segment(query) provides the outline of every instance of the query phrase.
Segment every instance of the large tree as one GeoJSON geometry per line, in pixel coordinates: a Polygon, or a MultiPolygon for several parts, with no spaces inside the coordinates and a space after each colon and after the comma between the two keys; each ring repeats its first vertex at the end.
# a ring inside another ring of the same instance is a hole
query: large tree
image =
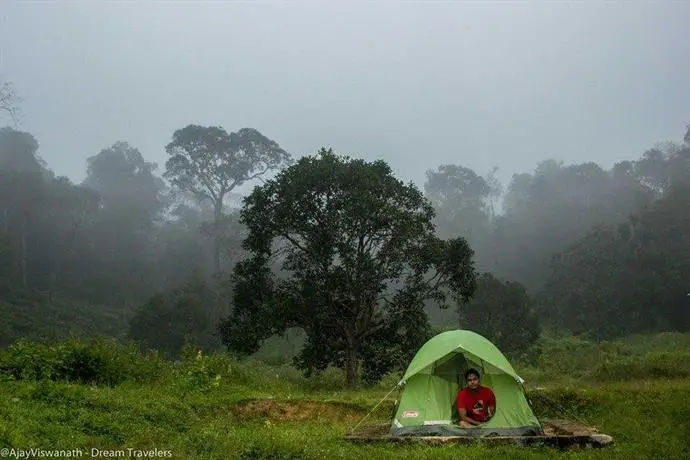
{"type": "Polygon", "coordinates": [[[93,277],[88,286],[98,298],[104,292],[111,301],[125,305],[132,301],[138,302],[152,293],[156,288],[154,281],[156,277],[153,271],[155,264],[154,245],[157,227],[165,205],[163,193],[165,182],[155,174],[156,165],[146,161],[140,151],[125,142],[117,142],[111,146],[102,150],[98,154],[87,159],[87,177],[82,184],[100,194],[99,211],[94,217],[85,235],[84,243],[96,249],[83,254],[85,258],[95,257],[100,262],[94,266],[101,269],[88,273],[93,277]]]}
{"type": "Polygon", "coordinates": [[[118,212],[126,209],[126,216],[128,220],[140,220],[147,226],[155,220],[165,204],[162,195],[165,185],[162,179],[154,174],[157,167],[156,163],[147,162],[140,151],[123,141],[119,141],[95,155],[87,159],[87,177],[82,184],[100,193],[102,200],[102,205],[107,211],[118,212]]]}
{"type": "Polygon", "coordinates": [[[468,239],[471,243],[475,243],[481,233],[486,230],[489,218],[489,196],[491,192],[491,188],[485,179],[466,167],[455,165],[440,165],[436,171],[430,170],[426,172],[427,180],[424,186],[425,192],[438,211],[438,226],[441,233],[450,236],[456,236],[460,235],[468,239]]]}
{"type": "Polygon", "coordinates": [[[31,133],[18,131],[8,127],[0,128],[0,220],[3,236],[9,253],[12,252],[18,256],[12,265],[16,264],[15,270],[20,273],[21,283],[24,289],[29,288],[29,269],[30,235],[33,220],[40,215],[40,207],[45,197],[45,171],[37,154],[38,143],[31,133]]]}
{"type": "Polygon", "coordinates": [[[42,162],[37,153],[39,146],[38,142],[33,135],[27,132],[18,131],[8,127],[0,128],[0,170],[13,171],[25,173],[44,173],[44,168],[42,162]]]}
{"type": "Polygon", "coordinates": [[[266,137],[254,128],[244,128],[235,133],[228,134],[222,127],[207,127],[196,125],[190,125],[174,132],[172,141],[165,148],[170,157],[166,163],[166,171],[164,175],[179,190],[191,193],[199,200],[209,200],[214,206],[214,256],[215,272],[220,273],[221,266],[222,225],[225,221],[223,214],[224,200],[232,190],[246,182],[259,177],[290,162],[290,155],[274,141],[266,137]]]}
{"type": "Polygon", "coordinates": [[[484,273],[479,277],[477,291],[471,301],[459,307],[460,328],[476,331],[486,337],[511,356],[517,357],[526,353],[539,337],[540,331],[539,321],[532,304],[532,299],[528,295],[524,286],[516,282],[503,281],[488,273],[484,273]]]}
{"type": "MultiPolygon", "coordinates": [[[[427,321],[423,308],[425,299],[432,298],[443,306],[471,298],[476,282],[471,249],[463,238],[441,240],[435,235],[433,223],[434,211],[432,205],[413,184],[407,185],[394,177],[389,166],[383,161],[367,162],[337,155],[331,150],[322,149],[316,156],[305,157],[253,191],[241,212],[241,219],[249,231],[243,245],[252,255],[235,267],[233,314],[220,326],[224,341],[230,348],[248,353],[255,351],[264,339],[289,327],[301,327],[307,332],[307,342],[296,362],[308,371],[333,365],[345,368],[347,385],[356,385],[361,358],[372,360],[380,358],[370,350],[381,340],[415,349],[424,341],[427,321]],[[269,265],[276,256],[283,275],[277,279],[269,265]]],[[[383,370],[365,361],[363,366],[380,375],[383,370]]]]}
{"type": "Polygon", "coordinates": [[[435,207],[437,230],[440,237],[465,237],[475,252],[475,263],[480,271],[492,271],[496,264],[496,255],[491,238],[492,223],[496,220],[496,209],[502,193],[502,185],[496,176],[497,168],[493,168],[485,179],[468,167],[451,164],[439,166],[436,170],[430,170],[426,172],[427,179],[424,185],[425,193],[435,207]]]}
{"type": "Polygon", "coordinates": [[[72,286],[72,292],[79,292],[78,286],[83,279],[80,263],[84,259],[75,253],[78,248],[78,235],[99,212],[99,198],[98,193],[83,186],[75,186],[65,177],[59,177],[46,183],[46,191],[40,212],[41,220],[37,222],[38,226],[36,233],[41,244],[41,255],[44,259],[45,271],[47,278],[47,287],[49,300],[53,300],[57,290],[67,291],[72,286]]]}

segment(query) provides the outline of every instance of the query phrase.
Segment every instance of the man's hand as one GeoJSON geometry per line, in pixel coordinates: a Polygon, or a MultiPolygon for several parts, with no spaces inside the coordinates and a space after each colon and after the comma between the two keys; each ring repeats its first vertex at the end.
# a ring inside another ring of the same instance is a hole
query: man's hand
{"type": "Polygon", "coordinates": [[[462,421],[471,425],[476,426],[480,424],[482,422],[479,422],[471,418],[467,415],[467,410],[464,408],[459,408],[459,413],[461,421],[462,421]]]}

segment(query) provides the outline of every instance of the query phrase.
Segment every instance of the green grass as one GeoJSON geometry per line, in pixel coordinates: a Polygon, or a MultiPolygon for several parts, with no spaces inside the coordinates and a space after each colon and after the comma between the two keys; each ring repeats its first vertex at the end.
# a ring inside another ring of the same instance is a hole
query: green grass
{"type": "Polygon", "coordinates": [[[550,384],[569,385],[578,384],[582,381],[614,381],[630,379],[661,378],[690,378],[690,334],[674,333],[662,333],[647,335],[638,335],[615,341],[596,342],[576,337],[561,337],[547,336],[540,340],[541,353],[535,363],[515,363],[521,375],[531,384],[536,386],[550,384]]]}
{"type": "MultiPolygon", "coordinates": [[[[342,436],[389,391],[386,385],[350,391],[338,387],[342,374],[336,370],[308,380],[287,366],[273,367],[257,362],[238,363],[223,355],[197,357],[188,353],[183,364],[164,363],[154,356],[137,355],[113,343],[92,344],[90,357],[69,350],[84,350],[78,342],[63,346],[61,354],[25,344],[0,354],[0,447],[18,448],[82,449],[88,459],[91,448],[116,450],[126,448],[171,450],[174,459],[236,459],[408,458],[605,459],[690,458],[686,439],[690,439],[690,380],[686,378],[688,343],[685,335],[674,335],[663,338],[652,336],[620,341],[620,351],[610,344],[579,343],[584,353],[569,349],[563,342],[576,343],[575,338],[546,344],[539,362],[548,366],[548,356],[568,357],[571,367],[566,379],[562,372],[549,381],[555,371],[548,367],[517,366],[519,372],[528,371],[541,380],[529,387],[529,395],[539,416],[563,416],[589,423],[615,438],[615,446],[606,449],[558,451],[547,447],[520,448],[516,446],[452,445],[441,447],[384,444],[358,445],[342,440],[342,436]],[[75,375],[50,371],[53,367],[61,369],[76,356],[91,363],[97,355],[108,378],[103,383],[77,382],[75,375]],[[41,370],[42,379],[16,373],[18,366],[41,370]],[[589,365],[583,357],[600,356],[589,365]],[[141,379],[142,368],[150,374],[148,379],[141,379]],[[656,345],[642,347],[643,340],[656,345]]],[[[394,394],[373,415],[372,422],[384,422],[393,405],[394,394]]],[[[564,363],[552,361],[553,367],[563,369],[564,363]]]]}

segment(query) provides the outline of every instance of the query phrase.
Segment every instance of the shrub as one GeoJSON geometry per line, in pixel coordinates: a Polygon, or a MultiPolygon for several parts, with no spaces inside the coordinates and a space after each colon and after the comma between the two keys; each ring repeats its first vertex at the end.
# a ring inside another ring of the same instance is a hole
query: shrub
{"type": "Polygon", "coordinates": [[[8,348],[0,353],[0,373],[18,380],[39,380],[56,378],[61,363],[56,349],[41,343],[32,342],[24,340],[20,340],[8,348]]]}
{"type": "Polygon", "coordinates": [[[197,391],[206,392],[219,387],[223,376],[229,377],[232,369],[230,364],[217,357],[214,359],[204,355],[200,349],[193,358],[190,355],[191,347],[185,347],[183,350],[183,361],[177,372],[178,377],[176,381],[177,386],[186,391],[197,391]]]}
{"type": "Polygon", "coordinates": [[[214,337],[211,318],[208,311],[208,306],[216,302],[212,288],[202,281],[196,279],[191,281],[181,289],[166,293],[152,295],[130,320],[128,336],[139,343],[142,349],[156,349],[168,359],[178,359],[186,343],[190,342],[194,343],[205,352],[218,348],[221,344],[218,339],[214,337]]]}
{"type": "Polygon", "coordinates": [[[537,416],[561,417],[563,416],[577,420],[589,411],[600,406],[601,402],[593,395],[584,391],[576,391],[565,388],[556,389],[546,391],[532,390],[527,392],[527,396],[537,416]]]}
{"type": "Polygon", "coordinates": [[[604,362],[595,367],[591,376],[597,379],[611,381],[616,380],[639,379],[680,378],[686,378],[690,377],[690,352],[686,351],[676,351],[674,352],[650,352],[641,356],[621,358],[617,360],[604,362]]]}
{"type": "Polygon", "coordinates": [[[43,380],[68,381],[92,384],[115,385],[127,380],[142,381],[157,380],[165,374],[166,363],[155,354],[144,355],[139,352],[135,344],[123,345],[113,339],[100,338],[87,340],[75,338],[70,339],[52,346],[45,343],[20,340],[0,353],[0,374],[19,380],[43,380]]]}
{"type": "Polygon", "coordinates": [[[300,370],[290,365],[284,365],[278,368],[260,367],[265,374],[269,374],[277,380],[281,380],[296,386],[305,391],[331,391],[342,390],[345,386],[345,372],[341,369],[336,368],[331,366],[324,370],[320,371],[315,371],[308,377],[300,370]]]}

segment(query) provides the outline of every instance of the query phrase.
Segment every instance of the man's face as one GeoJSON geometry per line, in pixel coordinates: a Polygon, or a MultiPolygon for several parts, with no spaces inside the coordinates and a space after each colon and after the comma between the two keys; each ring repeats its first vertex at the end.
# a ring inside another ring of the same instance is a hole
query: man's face
{"type": "Polygon", "coordinates": [[[479,383],[479,379],[476,375],[472,374],[470,374],[467,378],[467,384],[469,388],[474,390],[478,387],[479,383]]]}

